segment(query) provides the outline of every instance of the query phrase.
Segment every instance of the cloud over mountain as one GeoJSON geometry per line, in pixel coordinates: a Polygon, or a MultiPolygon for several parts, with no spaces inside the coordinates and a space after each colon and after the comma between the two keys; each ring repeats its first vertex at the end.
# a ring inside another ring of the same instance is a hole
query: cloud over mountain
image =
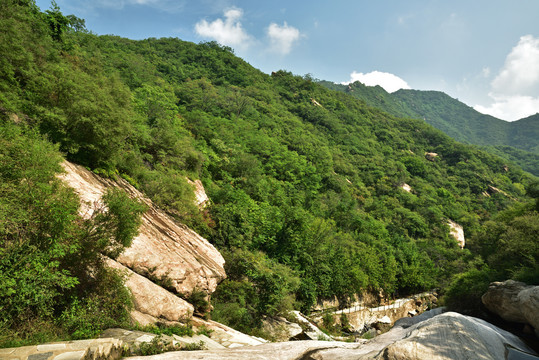
{"type": "Polygon", "coordinates": [[[489,114],[502,119],[511,121],[520,119],[532,113],[539,112],[539,38],[536,38],[531,35],[526,35],[521,37],[518,43],[511,51],[506,58],[504,65],[491,83],[491,91],[489,95],[493,102],[487,106],[476,105],[475,109],[480,112],[489,114]]]}
{"type": "Polygon", "coordinates": [[[238,8],[234,8],[224,11],[224,19],[219,18],[211,22],[204,19],[195,24],[195,31],[199,36],[213,39],[222,44],[223,45],[239,47],[247,47],[251,41],[251,37],[244,30],[240,21],[243,15],[243,11],[238,8]]]}
{"type": "Polygon", "coordinates": [[[400,89],[410,89],[410,86],[401,78],[395,75],[390,73],[377,71],[373,71],[368,73],[360,73],[353,71],[350,76],[352,78],[347,82],[343,82],[343,84],[346,84],[358,81],[368,86],[374,86],[378,85],[385,89],[387,92],[391,93],[396,91],[400,89]]]}

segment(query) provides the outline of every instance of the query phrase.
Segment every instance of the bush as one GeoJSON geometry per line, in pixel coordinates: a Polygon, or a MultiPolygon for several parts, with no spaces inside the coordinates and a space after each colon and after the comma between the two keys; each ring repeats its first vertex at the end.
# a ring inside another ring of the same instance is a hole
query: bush
{"type": "Polygon", "coordinates": [[[74,297],[60,316],[60,324],[71,333],[74,339],[80,339],[96,337],[102,331],[108,328],[115,327],[126,327],[130,325],[130,311],[133,307],[131,295],[130,291],[124,286],[124,279],[118,271],[106,268],[102,268],[96,275],[97,282],[86,297],[74,297]]]}
{"type": "Polygon", "coordinates": [[[472,269],[462,274],[456,276],[449,287],[443,299],[444,304],[447,306],[449,310],[456,311],[464,314],[477,316],[482,314],[485,311],[481,301],[481,297],[488,289],[490,282],[494,280],[490,269],[486,265],[480,269],[472,269]]]}
{"type": "Polygon", "coordinates": [[[203,315],[210,311],[210,304],[208,300],[208,294],[205,292],[195,287],[187,298],[187,301],[193,305],[195,314],[203,315]]]}

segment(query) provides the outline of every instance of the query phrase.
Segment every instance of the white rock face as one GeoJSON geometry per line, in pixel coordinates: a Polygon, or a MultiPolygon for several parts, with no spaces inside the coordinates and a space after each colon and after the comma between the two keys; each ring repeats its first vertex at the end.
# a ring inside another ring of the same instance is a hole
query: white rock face
{"type": "Polygon", "coordinates": [[[332,338],[321,331],[318,327],[305,317],[298,311],[292,311],[296,318],[296,321],[301,324],[305,329],[302,334],[304,337],[300,340],[307,340],[305,339],[316,340],[323,340],[328,341],[333,340],[332,338]]]}
{"type": "Polygon", "coordinates": [[[465,244],[465,240],[464,231],[463,227],[457,223],[451,220],[448,220],[448,224],[450,227],[450,235],[452,235],[459,244],[459,245],[462,248],[460,249],[464,248],[465,244]]]}
{"type": "Polygon", "coordinates": [[[195,188],[195,192],[196,204],[199,208],[203,208],[208,204],[209,200],[209,198],[206,193],[202,183],[200,180],[191,181],[190,179],[187,179],[188,183],[194,187],[195,188]]]}
{"type": "MultiPolygon", "coordinates": [[[[172,321],[182,321],[192,317],[194,309],[191,304],[166,290],[147,279],[135,273],[112,259],[107,259],[107,266],[127,272],[127,276],[126,285],[130,290],[133,296],[134,306],[136,311],[147,315],[172,321]]],[[[135,313],[133,317],[143,326],[153,321],[148,322],[137,318],[141,315],[135,313]]]]}
{"type": "Polygon", "coordinates": [[[403,183],[401,186],[402,189],[408,192],[411,192],[412,191],[412,187],[408,184],[407,183],[403,183]]]}
{"type": "Polygon", "coordinates": [[[210,293],[214,291],[218,283],[226,277],[223,266],[224,260],[220,253],[205,239],[187,227],[177,223],[165,213],[154,206],[151,201],[123,179],[115,181],[104,179],[96,175],[82,167],[65,161],[62,165],[67,173],[58,175],[68,185],[74,189],[81,199],[81,216],[90,217],[96,204],[100,203],[101,197],[108,187],[120,187],[132,197],[144,202],[149,208],[142,216],[142,224],[139,230],[139,235],[133,240],[132,245],[119,256],[117,261],[139,274],[160,279],[168,279],[171,286],[179,293],[186,295],[190,294],[195,288],[210,293]]]}
{"type": "Polygon", "coordinates": [[[437,153],[431,152],[426,152],[425,154],[425,158],[430,161],[435,161],[435,160],[438,155],[437,153]]]}

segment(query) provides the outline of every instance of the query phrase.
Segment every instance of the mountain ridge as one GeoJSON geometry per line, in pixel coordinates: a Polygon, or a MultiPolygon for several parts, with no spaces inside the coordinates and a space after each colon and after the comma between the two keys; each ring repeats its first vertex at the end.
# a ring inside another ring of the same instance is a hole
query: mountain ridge
{"type": "Polygon", "coordinates": [[[471,107],[440,91],[427,90],[401,89],[389,94],[380,86],[372,87],[356,82],[347,85],[337,84],[326,81],[319,81],[322,85],[334,90],[343,91],[391,114],[400,117],[404,116],[422,119],[458,141],[471,144],[482,146],[488,151],[492,152],[520,165],[526,170],[537,176],[539,175],[539,125],[539,113],[513,122],[508,122],[489,115],[480,113],[471,107]]]}

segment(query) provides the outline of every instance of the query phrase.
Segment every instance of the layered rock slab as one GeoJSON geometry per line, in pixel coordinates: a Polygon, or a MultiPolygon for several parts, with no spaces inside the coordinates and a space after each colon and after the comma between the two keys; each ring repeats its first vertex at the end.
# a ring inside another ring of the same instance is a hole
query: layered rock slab
{"type": "Polygon", "coordinates": [[[454,360],[467,359],[490,360],[506,360],[506,354],[519,354],[520,358],[538,356],[514,335],[482,320],[450,312],[428,318],[438,312],[428,312],[408,321],[364,344],[326,341],[301,341],[265,344],[257,346],[250,346],[234,349],[207,351],[174,352],[148,357],[134,357],[129,359],[136,360],[208,359],[213,360],[226,359],[317,360],[356,360],[360,359],[411,360],[427,359],[432,360],[454,360]]]}
{"type": "Polygon", "coordinates": [[[52,343],[14,348],[0,349],[0,359],[13,360],[100,360],[105,359],[110,360],[114,360],[122,358],[125,344],[120,339],[106,338],[95,339],[61,342],[52,343]]]}
{"type": "Polygon", "coordinates": [[[209,360],[266,360],[297,359],[310,359],[307,354],[323,349],[327,349],[338,348],[344,350],[356,348],[358,345],[353,343],[318,341],[299,341],[276,343],[271,343],[255,346],[248,346],[239,348],[224,350],[202,351],[178,352],[171,352],[158,355],[143,357],[130,357],[125,359],[136,360],[175,360],[179,359],[186,360],[202,359],[209,360]]]}
{"type": "Polygon", "coordinates": [[[131,197],[143,202],[148,206],[148,210],[143,214],[138,236],[133,240],[132,245],[128,248],[118,257],[117,261],[139,274],[149,278],[163,280],[179,294],[190,295],[195,288],[210,294],[214,291],[218,283],[226,277],[223,257],[208,241],[184,225],[176,223],[172,218],[158,208],[145,196],[123,179],[113,180],[101,178],[83,167],[66,161],[62,165],[66,172],[58,176],[78,194],[81,200],[80,214],[87,218],[91,216],[94,210],[101,202],[101,198],[108,188],[115,187],[121,188],[131,197]]]}
{"type": "MultiPolygon", "coordinates": [[[[164,319],[170,321],[184,321],[192,317],[194,310],[193,305],[164,289],[142,276],[135,273],[112,259],[107,259],[108,266],[119,270],[126,274],[126,280],[125,284],[132,293],[135,310],[140,313],[149,315],[157,319],[164,319]]],[[[154,323],[154,321],[146,321],[138,318],[136,313],[131,316],[142,326],[154,323]]]]}

